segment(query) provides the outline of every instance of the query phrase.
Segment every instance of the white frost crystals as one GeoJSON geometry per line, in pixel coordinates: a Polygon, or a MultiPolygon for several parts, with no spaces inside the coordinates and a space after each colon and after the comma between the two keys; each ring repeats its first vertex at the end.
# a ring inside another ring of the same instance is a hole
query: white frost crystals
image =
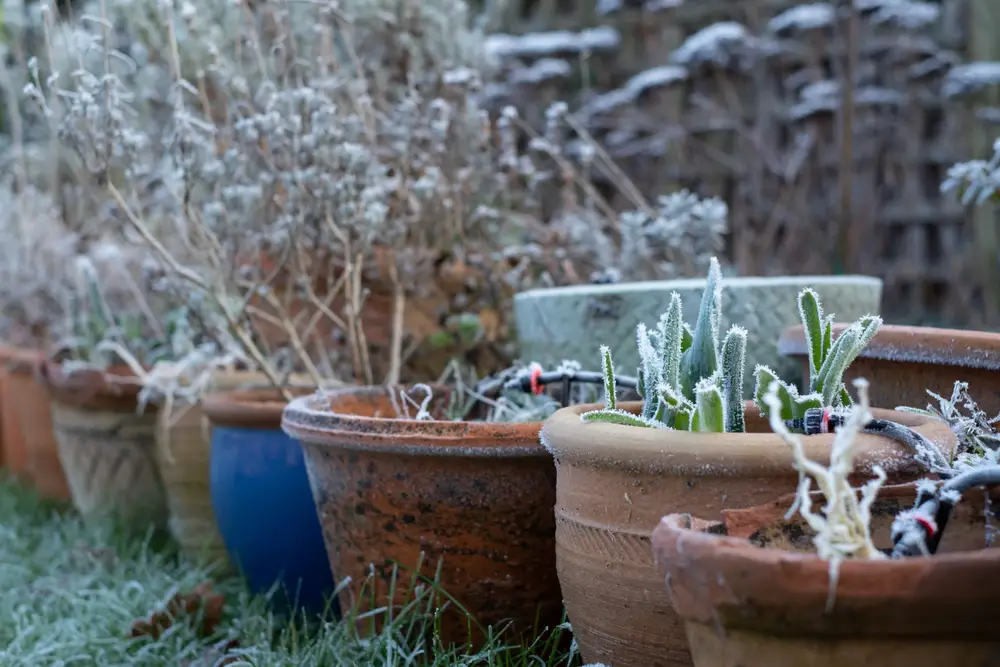
{"type": "Polygon", "coordinates": [[[854,459],[858,452],[857,436],[865,424],[871,420],[866,379],[858,379],[853,382],[859,400],[850,410],[848,417],[836,433],[830,453],[830,464],[827,468],[807,458],[800,439],[790,433],[780,415],[781,402],[777,394],[779,385],[773,381],[763,399],[770,408],[769,422],[773,432],[781,436],[793,449],[795,464],[800,476],[795,500],[785,519],[789,518],[797,510],[815,533],[813,540],[818,556],[830,563],[830,588],[827,604],[828,610],[833,608],[841,561],[850,558],[880,559],[885,557],[872,542],[870,531],[871,507],[886,477],[882,467],[873,466],[874,477],[859,490],[851,487],[848,477],[854,469],[854,459]],[[810,495],[813,479],[826,500],[821,514],[814,512],[810,495]]]}

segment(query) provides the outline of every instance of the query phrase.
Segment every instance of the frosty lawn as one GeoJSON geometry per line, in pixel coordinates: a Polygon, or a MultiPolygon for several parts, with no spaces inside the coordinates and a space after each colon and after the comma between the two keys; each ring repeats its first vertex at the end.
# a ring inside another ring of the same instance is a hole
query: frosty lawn
{"type": "Polygon", "coordinates": [[[0,663],[6,667],[73,666],[211,667],[217,665],[268,667],[303,666],[442,667],[452,665],[515,667],[567,667],[580,664],[578,658],[565,650],[571,642],[565,629],[529,649],[504,649],[501,638],[479,653],[443,650],[427,638],[434,623],[418,600],[393,618],[387,629],[369,640],[360,640],[347,623],[287,623],[268,612],[264,599],[249,597],[239,580],[215,577],[208,568],[183,560],[171,544],[158,537],[129,535],[113,525],[86,525],[69,509],[43,502],[4,476],[0,481],[0,663]],[[195,615],[181,614],[155,639],[149,634],[151,615],[164,610],[177,593],[196,599],[197,586],[211,581],[212,592],[201,599],[195,615]],[[220,618],[213,614],[212,604],[225,602],[220,618]]]}

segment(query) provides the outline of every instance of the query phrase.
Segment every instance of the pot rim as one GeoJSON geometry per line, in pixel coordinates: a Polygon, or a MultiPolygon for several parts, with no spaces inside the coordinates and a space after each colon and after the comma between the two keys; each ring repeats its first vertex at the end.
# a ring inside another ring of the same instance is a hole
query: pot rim
{"type": "MultiPolygon", "coordinates": [[[[282,411],[287,403],[276,388],[260,388],[240,391],[226,391],[205,396],[202,400],[202,411],[213,427],[217,426],[266,430],[280,430],[282,411]]],[[[294,393],[314,390],[311,388],[288,386],[288,390],[294,393]]]]}
{"type": "Polygon", "coordinates": [[[335,412],[328,406],[340,396],[387,396],[399,387],[370,386],[339,388],[296,398],[285,407],[280,427],[290,436],[309,446],[388,452],[411,456],[450,456],[495,458],[512,457],[549,457],[537,438],[543,422],[517,423],[461,421],[437,421],[364,416],[335,412]]]}
{"type": "MultiPolygon", "coordinates": [[[[706,283],[706,278],[686,278],[682,279],[655,281],[635,281],[607,284],[587,284],[558,287],[536,288],[520,292],[515,295],[515,300],[524,300],[556,296],[594,296],[627,294],[654,291],[670,291],[682,289],[703,289],[706,283]]],[[[858,274],[849,275],[755,276],[723,277],[722,283],[724,290],[755,289],[773,288],[780,285],[793,285],[807,287],[818,285],[865,285],[882,288],[883,280],[877,277],[858,274]]]]}
{"type": "MultiPolygon", "coordinates": [[[[703,532],[723,523],[697,519],[688,514],[671,514],[663,517],[652,533],[653,555],[658,568],[666,574],[668,583],[686,579],[698,583],[698,595],[685,591],[678,595],[668,584],[672,605],[684,620],[705,623],[720,620],[719,611],[723,610],[723,627],[750,627],[758,615],[772,618],[799,609],[823,609],[829,594],[830,563],[816,555],[759,547],[742,538],[703,532]],[[749,618],[737,611],[750,603],[756,611],[749,618]],[[683,578],[679,572],[682,568],[689,572],[683,578]]],[[[994,575],[1000,564],[1000,547],[900,559],[842,560],[839,569],[833,610],[823,620],[835,634],[835,620],[848,620],[860,613],[872,614],[872,608],[916,608],[920,611],[904,615],[915,618],[942,600],[952,600],[954,604],[992,607],[1000,593],[1000,581],[994,575]]],[[[912,625],[913,634],[924,634],[934,622],[932,614],[928,623],[912,625]]],[[[791,632],[825,634],[823,629],[787,630],[791,632]]],[[[977,625],[995,630],[990,619],[982,619],[977,625]]]]}
{"type": "MultiPolygon", "coordinates": [[[[796,475],[791,447],[775,433],[706,433],[648,428],[599,422],[583,422],[580,417],[582,412],[602,408],[603,404],[571,406],[557,410],[545,423],[539,435],[543,444],[559,461],[567,461],[599,467],[618,468],[627,465],[658,474],[722,477],[747,475],[782,476],[796,475]]],[[[861,446],[856,462],[856,472],[869,472],[877,462],[889,475],[921,469],[905,445],[881,436],[863,433],[858,436],[861,446]]],[[[958,439],[946,424],[922,415],[872,408],[872,415],[908,426],[927,438],[945,452],[953,451],[958,439]]],[[[828,466],[830,451],[835,435],[831,433],[800,437],[806,457],[828,466]]],[[[641,401],[619,403],[618,407],[634,413],[641,411],[641,401]]],[[[744,403],[747,411],[758,409],[752,400],[744,403]]]]}
{"type": "MultiPolygon", "coordinates": [[[[861,352],[859,358],[941,365],[990,370],[1000,370],[1000,333],[941,328],[898,325],[882,325],[874,337],[861,352]]],[[[808,354],[802,324],[783,329],[778,342],[778,353],[787,357],[801,357],[808,354]]],[[[833,323],[833,331],[836,336],[842,333],[851,323],[833,323]]]]}
{"type": "Polygon", "coordinates": [[[7,371],[20,374],[34,374],[39,364],[45,357],[43,350],[4,345],[0,345],[0,363],[7,371]]]}
{"type": "MultiPolygon", "coordinates": [[[[135,412],[138,406],[138,398],[143,386],[142,381],[127,365],[115,365],[103,370],[95,367],[83,367],[67,372],[64,364],[41,356],[34,367],[36,380],[44,387],[52,401],[70,407],[118,412],[135,412]]],[[[154,410],[156,406],[145,406],[154,410]]]]}

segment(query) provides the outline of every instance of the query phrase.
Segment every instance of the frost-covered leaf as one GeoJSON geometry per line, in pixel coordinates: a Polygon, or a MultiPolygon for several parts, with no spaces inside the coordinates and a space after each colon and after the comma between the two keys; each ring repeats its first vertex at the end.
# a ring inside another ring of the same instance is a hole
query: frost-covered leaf
{"type": "Polygon", "coordinates": [[[581,414],[581,420],[585,422],[599,422],[649,428],[664,428],[664,425],[656,421],[618,409],[603,409],[585,412],[581,414]]]}

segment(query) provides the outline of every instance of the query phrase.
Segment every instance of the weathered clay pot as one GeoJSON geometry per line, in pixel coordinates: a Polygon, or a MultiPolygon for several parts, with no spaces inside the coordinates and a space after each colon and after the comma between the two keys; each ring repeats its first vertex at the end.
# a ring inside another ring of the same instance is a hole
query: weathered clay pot
{"type": "MultiPolygon", "coordinates": [[[[1000,595],[1000,548],[984,549],[983,492],[975,489],[955,509],[936,556],[887,560],[847,560],[840,564],[832,610],[826,611],[831,584],[829,563],[815,556],[809,528],[798,516],[787,522],[781,517],[793,502],[790,496],[769,505],[724,516],[722,522],[693,519],[690,514],[674,514],[664,517],[652,535],[656,564],[665,577],[672,606],[684,620],[695,667],[842,667],[846,665],[878,665],[882,667],[938,667],[942,665],[995,665],[1000,658],[1000,634],[996,630],[996,601],[1000,595]]],[[[913,506],[914,486],[884,488],[874,506],[873,540],[880,549],[891,545],[889,528],[894,515],[913,506]]]]}
{"type": "MultiPolygon", "coordinates": [[[[511,639],[538,626],[552,628],[561,621],[562,601],[555,569],[554,520],[555,472],[550,455],[537,443],[540,424],[397,420],[389,388],[349,388],[297,399],[286,408],[281,427],[302,444],[331,566],[339,577],[353,577],[339,598],[344,612],[358,604],[362,610],[386,604],[395,564],[400,567],[394,602],[399,605],[408,597],[411,572],[420,564],[422,574],[432,580],[442,558],[440,587],[484,627],[512,620],[511,639]],[[373,564],[375,577],[367,579],[373,564]]],[[[442,634],[445,642],[469,642],[469,619],[452,605],[442,615],[442,634]]],[[[436,387],[432,413],[439,416],[448,399],[447,388],[436,387]]],[[[473,626],[473,643],[484,639],[473,626]]]]}
{"type": "MultiPolygon", "coordinates": [[[[577,286],[528,290],[515,296],[514,305],[518,340],[523,360],[538,362],[548,367],[569,358],[588,366],[599,362],[599,345],[609,344],[617,368],[632,374],[639,364],[635,338],[636,327],[641,321],[653,326],[669,304],[671,291],[682,296],[684,320],[694,326],[706,280],[694,279],[577,286]]],[[[775,342],[783,329],[800,321],[796,295],[809,286],[818,292],[826,312],[834,312],[848,321],[870,314],[878,314],[883,282],[878,278],[863,276],[787,276],[783,277],[726,277],[723,281],[722,304],[720,328],[723,332],[734,323],[748,329],[747,358],[774,368],[782,378],[796,366],[778,354],[775,342]]],[[[753,373],[746,373],[744,391],[753,391],[753,373]]]]}
{"type": "Polygon", "coordinates": [[[13,349],[6,354],[6,393],[3,400],[13,413],[10,424],[17,432],[16,437],[24,448],[26,459],[26,470],[37,493],[44,499],[67,500],[72,497],[59,454],[52,421],[49,396],[36,377],[36,371],[44,356],[40,351],[13,349]]]}
{"type": "MultiPolygon", "coordinates": [[[[872,404],[923,408],[935,400],[926,393],[928,389],[946,397],[950,396],[956,379],[968,382],[971,395],[988,415],[993,416],[1000,412],[1000,333],[889,325],[884,324],[847,370],[844,377],[849,386],[854,378],[863,377],[870,381],[869,393],[872,404]]],[[[799,361],[804,380],[809,378],[808,359],[802,325],[785,329],[779,340],[778,349],[781,354],[799,361]]],[[[839,335],[849,324],[834,324],[834,335],[839,335]]]]}
{"type": "Polygon", "coordinates": [[[49,394],[53,426],[61,460],[76,507],[85,516],[114,514],[140,529],[151,523],[159,528],[166,526],[167,508],[163,485],[155,459],[157,411],[153,405],[138,413],[138,398],[142,383],[126,368],[113,368],[108,370],[84,369],[67,372],[61,364],[47,361],[38,366],[38,378],[49,394]]]}
{"type": "MultiPolygon", "coordinates": [[[[557,411],[544,425],[540,438],[556,457],[557,481],[556,510],[556,541],[558,573],[568,614],[584,660],[622,667],[678,667],[691,665],[681,621],[672,610],[650,552],[650,534],[665,512],[686,512],[710,519],[718,519],[723,509],[754,506],[795,490],[798,479],[789,445],[772,433],[754,405],[748,401],[746,411],[748,434],[697,433],[582,422],[580,413],[600,406],[574,406],[557,411]]],[[[874,435],[861,435],[862,452],[858,459],[858,481],[866,478],[876,462],[884,467],[891,481],[909,481],[923,474],[903,446],[874,435]]],[[[916,415],[873,410],[874,414],[913,427],[944,450],[954,449],[956,439],[945,424],[916,415]]],[[[833,434],[802,437],[807,457],[828,463],[833,434]]],[[[637,412],[642,404],[625,402],[624,408],[637,412]]]]}

